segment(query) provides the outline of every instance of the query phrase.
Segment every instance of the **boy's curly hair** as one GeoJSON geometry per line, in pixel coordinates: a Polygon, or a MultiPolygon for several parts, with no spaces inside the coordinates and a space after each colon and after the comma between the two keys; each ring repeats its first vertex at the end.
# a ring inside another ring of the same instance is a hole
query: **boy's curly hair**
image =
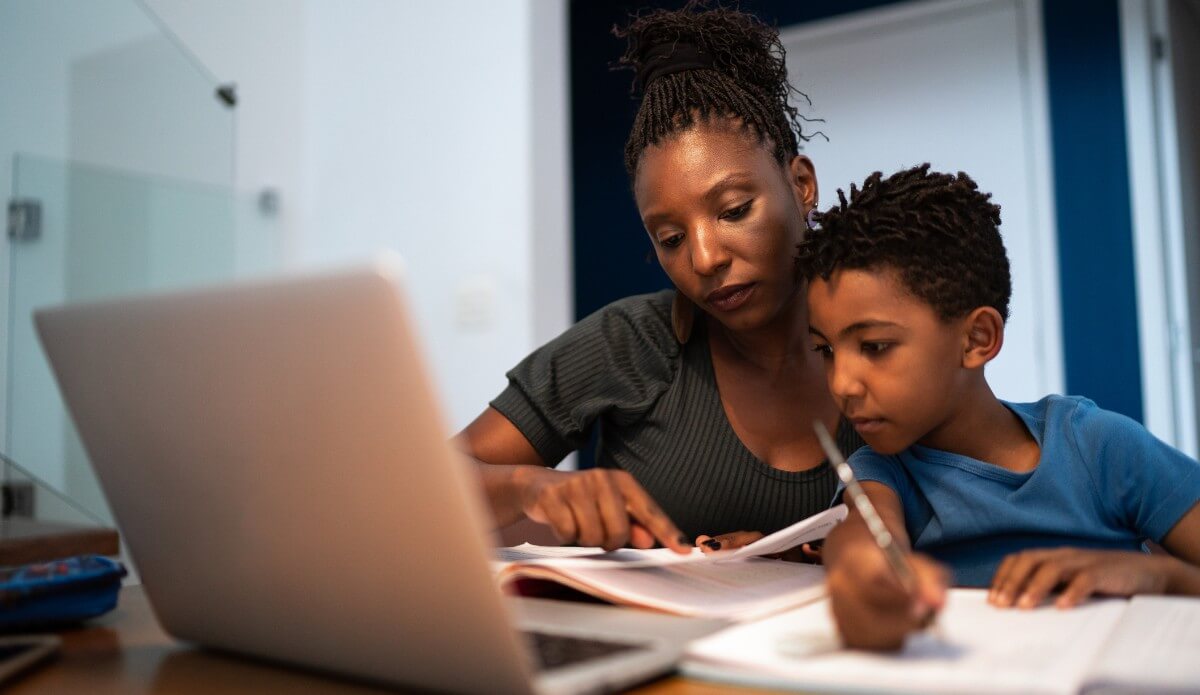
{"type": "Polygon", "coordinates": [[[849,199],[839,188],[839,204],[815,216],[819,227],[808,232],[798,248],[797,267],[804,279],[828,279],[838,269],[893,270],[910,293],[929,304],[943,320],[958,318],[983,305],[995,308],[1007,323],[1011,293],[1010,267],[999,231],[1000,210],[965,172],[953,175],[931,171],[928,163],[885,177],[878,171],[869,176],[859,189],[851,184],[849,199]]]}

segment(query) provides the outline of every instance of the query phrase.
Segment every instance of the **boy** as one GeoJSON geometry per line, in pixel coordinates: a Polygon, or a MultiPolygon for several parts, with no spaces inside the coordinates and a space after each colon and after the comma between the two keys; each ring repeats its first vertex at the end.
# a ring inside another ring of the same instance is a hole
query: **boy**
{"type": "Polygon", "coordinates": [[[825,356],[829,390],[868,445],[851,456],[850,464],[886,524],[909,556],[918,581],[905,592],[856,513],[831,534],[824,549],[833,614],[849,647],[898,648],[907,633],[920,628],[943,603],[948,575],[959,585],[990,587],[989,600],[996,606],[1034,607],[1059,588],[1058,607],[1070,607],[1092,594],[1200,593],[1200,464],[1154,438],[1139,424],[1078,397],[1049,396],[1035,403],[1013,404],[994,397],[983,370],[1001,349],[1011,290],[1009,266],[999,232],[999,210],[968,176],[934,173],[927,164],[884,178],[877,172],[820,217],[821,225],[800,244],[798,264],[809,283],[808,301],[814,349],[825,356]],[[1146,540],[1161,544],[1167,553],[1145,553],[1146,540]]]}

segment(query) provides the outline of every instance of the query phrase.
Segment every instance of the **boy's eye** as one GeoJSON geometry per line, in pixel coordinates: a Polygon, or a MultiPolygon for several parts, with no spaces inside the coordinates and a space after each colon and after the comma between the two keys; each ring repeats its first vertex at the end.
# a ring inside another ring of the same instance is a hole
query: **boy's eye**
{"type": "Polygon", "coordinates": [[[750,210],[753,200],[749,200],[739,206],[726,210],[719,215],[719,219],[729,221],[736,221],[746,216],[750,210]]]}
{"type": "Polygon", "coordinates": [[[861,349],[864,354],[873,355],[879,355],[885,352],[892,347],[893,344],[888,342],[871,341],[861,343],[861,349]]]}

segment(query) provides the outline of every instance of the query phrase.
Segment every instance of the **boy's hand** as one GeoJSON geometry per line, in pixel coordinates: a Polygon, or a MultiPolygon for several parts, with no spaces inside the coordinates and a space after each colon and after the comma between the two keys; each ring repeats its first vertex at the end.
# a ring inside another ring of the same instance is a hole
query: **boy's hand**
{"type": "Polygon", "coordinates": [[[1073,548],[1024,551],[1006,556],[994,576],[988,598],[990,603],[999,607],[1033,608],[1041,604],[1048,594],[1060,587],[1063,591],[1054,603],[1058,608],[1071,608],[1094,594],[1127,595],[1164,592],[1168,584],[1173,559],[1168,556],[1126,551],[1098,551],[1073,548]]]}
{"type": "Polygon", "coordinates": [[[912,594],[906,592],[878,546],[868,537],[852,543],[840,543],[827,576],[827,584],[833,615],[846,647],[879,650],[894,650],[902,647],[906,636],[927,626],[945,602],[948,573],[940,564],[922,555],[908,555],[916,580],[916,588],[912,594]]]}

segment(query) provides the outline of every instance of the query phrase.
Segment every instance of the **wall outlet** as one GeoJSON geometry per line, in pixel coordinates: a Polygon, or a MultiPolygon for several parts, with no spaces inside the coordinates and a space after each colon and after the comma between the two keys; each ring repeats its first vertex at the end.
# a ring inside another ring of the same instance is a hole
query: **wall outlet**
{"type": "Polygon", "coordinates": [[[0,485],[0,498],[2,498],[2,508],[0,514],[3,518],[33,518],[35,513],[35,487],[31,482],[19,481],[10,481],[0,485]]]}

